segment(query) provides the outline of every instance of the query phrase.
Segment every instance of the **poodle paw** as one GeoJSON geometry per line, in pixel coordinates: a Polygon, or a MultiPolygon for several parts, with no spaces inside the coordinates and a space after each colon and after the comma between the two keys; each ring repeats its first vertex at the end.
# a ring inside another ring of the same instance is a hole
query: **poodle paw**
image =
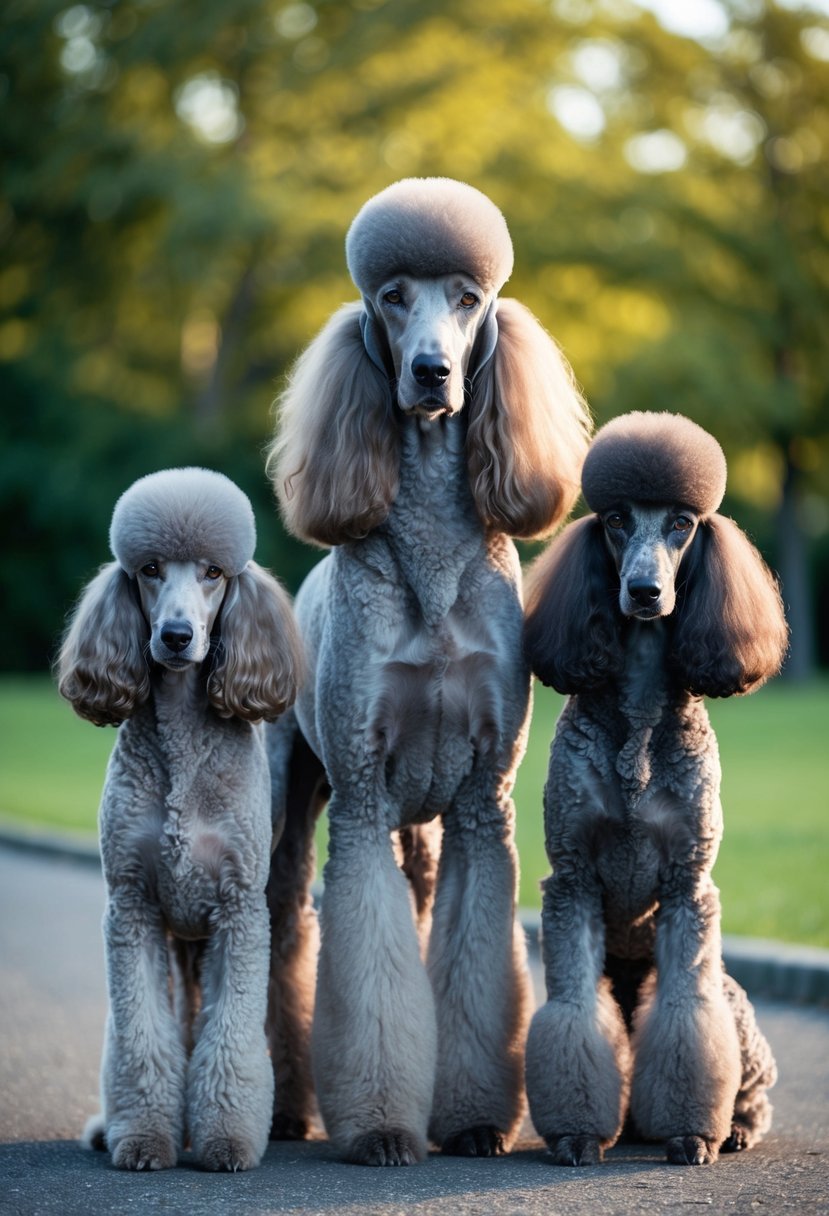
{"type": "Polygon", "coordinates": [[[269,1136],[269,1140],[303,1140],[307,1138],[309,1131],[309,1124],[307,1119],[282,1112],[276,1112],[273,1117],[269,1136]]]}
{"type": "Polygon", "coordinates": [[[127,1135],[119,1141],[112,1150],[112,1162],[116,1168],[130,1170],[159,1170],[174,1167],[177,1160],[177,1153],[172,1138],[162,1134],[149,1132],[143,1134],[127,1135]]]}
{"type": "Polygon", "coordinates": [[[197,1154],[198,1161],[205,1170],[217,1172],[224,1171],[235,1173],[255,1167],[259,1163],[259,1159],[244,1140],[230,1137],[217,1137],[205,1141],[197,1154]]]}
{"type": "Polygon", "coordinates": [[[724,1141],[720,1147],[720,1151],[724,1153],[733,1153],[742,1151],[750,1147],[752,1140],[749,1130],[742,1124],[735,1121],[732,1125],[731,1132],[728,1138],[724,1141]]]}
{"type": "Polygon", "coordinates": [[[703,1136],[693,1135],[671,1137],[666,1143],[667,1159],[669,1163],[679,1165],[703,1165],[710,1164],[716,1161],[718,1154],[717,1147],[703,1136]]]}
{"type": "Polygon", "coordinates": [[[491,1125],[476,1125],[449,1136],[442,1144],[441,1151],[446,1155],[468,1157],[490,1157],[503,1155],[506,1151],[502,1131],[491,1125]]]}
{"type": "Polygon", "coordinates": [[[353,1141],[345,1156],[348,1161],[356,1164],[374,1166],[405,1166],[415,1164],[424,1157],[424,1152],[413,1133],[399,1129],[387,1129],[380,1131],[367,1133],[353,1141]]]}
{"type": "Polygon", "coordinates": [[[599,1164],[602,1160],[602,1151],[600,1143],[597,1137],[587,1134],[565,1135],[549,1138],[548,1145],[555,1164],[562,1166],[587,1166],[599,1164]]]}

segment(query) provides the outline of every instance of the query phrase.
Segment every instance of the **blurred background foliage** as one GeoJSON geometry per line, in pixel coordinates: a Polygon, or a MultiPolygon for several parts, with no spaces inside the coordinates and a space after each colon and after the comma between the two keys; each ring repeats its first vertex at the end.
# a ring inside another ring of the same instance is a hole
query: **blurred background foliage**
{"type": "Polygon", "coordinates": [[[7,0],[0,17],[2,196],[0,200],[0,497],[4,670],[44,669],[80,585],[108,555],[107,530],[114,499],[136,476],[170,464],[203,463],[235,477],[254,501],[260,532],[257,556],[294,588],[318,555],[283,534],[262,469],[273,400],[287,366],[336,305],[357,295],[344,267],[343,240],[350,220],[368,196],[401,176],[443,174],[470,181],[492,197],[507,216],[516,249],[516,271],[506,290],[527,302],[564,348],[600,422],[631,408],[681,410],[715,432],[730,458],[727,510],[747,527],[781,575],[794,636],[788,674],[801,679],[829,660],[829,340],[829,26],[824,11],[763,0],[696,0],[684,8],[708,17],[694,37],[665,18],[666,0],[487,0],[175,0],[7,0]]]}

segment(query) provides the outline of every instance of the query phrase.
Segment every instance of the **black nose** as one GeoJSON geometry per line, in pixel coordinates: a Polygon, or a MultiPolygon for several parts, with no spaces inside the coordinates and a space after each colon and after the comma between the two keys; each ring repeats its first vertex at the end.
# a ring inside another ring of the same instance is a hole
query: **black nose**
{"type": "Polygon", "coordinates": [[[659,599],[662,589],[661,585],[654,579],[633,579],[628,582],[628,592],[632,599],[640,606],[644,607],[651,606],[659,599]]]}
{"type": "Polygon", "coordinates": [[[433,388],[442,386],[448,377],[451,369],[441,355],[417,355],[412,362],[412,373],[417,383],[422,387],[433,388]]]}
{"type": "Polygon", "coordinates": [[[187,621],[170,621],[163,625],[160,636],[162,641],[169,651],[176,653],[183,651],[191,642],[193,635],[193,629],[187,621]]]}

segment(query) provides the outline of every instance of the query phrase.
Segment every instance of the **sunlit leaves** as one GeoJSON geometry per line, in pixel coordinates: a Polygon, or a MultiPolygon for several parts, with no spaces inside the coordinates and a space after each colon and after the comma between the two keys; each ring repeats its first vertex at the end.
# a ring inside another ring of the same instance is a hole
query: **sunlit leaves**
{"type": "Polygon", "coordinates": [[[687,150],[682,140],[671,130],[663,128],[634,135],[627,140],[624,146],[625,157],[637,172],[647,174],[658,174],[678,171],[683,167],[687,158],[687,150]]]}
{"type": "MultiPolygon", "coordinates": [[[[515,273],[506,290],[523,298],[563,344],[600,420],[628,407],[681,408],[717,429],[733,458],[766,442],[781,452],[799,437],[821,446],[829,429],[829,353],[823,332],[829,305],[829,29],[818,13],[789,11],[766,0],[708,0],[665,7],[624,0],[251,0],[122,0],[117,4],[40,1],[8,4],[0,17],[5,60],[2,66],[4,197],[0,204],[0,236],[8,253],[0,279],[0,363],[22,405],[13,420],[44,418],[38,433],[60,435],[61,451],[126,453],[119,463],[172,459],[153,427],[176,438],[176,460],[206,442],[223,458],[246,459],[262,483],[260,448],[270,426],[269,405],[287,365],[334,307],[357,294],[345,268],[342,240],[364,199],[399,176],[441,174],[468,179],[492,196],[508,218],[516,250],[515,273]],[[145,453],[135,436],[153,433],[145,453]]],[[[752,456],[744,482],[758,504],[782,466],[752,456]]],[[[823,473],[804,459],[797,467],[817,486],[823,473]]]]}
{"type": "Polygon", "coordinates": [[[222,144],[234,139],[240,134],[244,126],[244,120],[239,109],[237,88],[233,82],[221,78],[218,73],[211,71],[192,77],[176,92],[174,100],[176,112],[191,128],[195,134],[209,143],[222,144]]]}

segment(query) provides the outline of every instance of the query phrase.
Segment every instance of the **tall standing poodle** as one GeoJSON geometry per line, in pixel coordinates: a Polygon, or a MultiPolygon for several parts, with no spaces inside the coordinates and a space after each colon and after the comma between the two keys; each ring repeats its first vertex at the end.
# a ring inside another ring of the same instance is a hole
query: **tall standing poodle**
{"type": "Polygon", "coordinates": [[[286,741],[287,719],[274,730],[274,753],[283,759],[283,793],[298,818],[319,804],[329,784],[329,850],[321,915],[322,937],[312,1038],[313,1073],[325,1129],[344,1158],[364,1164],[407,1164],[423,1158],[429,1137],[447,1153],[489,1156],[512,1142],[523,1111],[522,1061],[529,1002],[524,942],[515,924],[516,870],[511,792],[527,729],[530,672],[521,652],[520,570],[511,537],[549,533],[573,503],[588,430],[587,412],[556,346],[521,303],[496,297],[512,268],[512,247],[504,219],[490,200],[470,186],[447,179],[408,179],[368,200],[347,233],[346,260],[363,300],[340,308],[299,360],[282,400],[270,466],[287,525],[297,536],[335,548],[313,571],[298,594],[296,610],[312,670],[295,708],[300,733],[286,741]],[[406,880],[397,862],[391,834],[402,829],[403,867],[414,877],[422,940],[426,940],[431,898],[426,824],[441,817],[444,830],[425,967],[406,880]]]}
{"type": "Polygon", "coordinates": [[[262,720],[276,718],[295,697],[301,650],[287,597],[273,578],[252,560],[255,538],[254,516],[246,496],[226,477],[204,469],[186,468],[153,473],[132,485],[116,503],[109,537],[116,560],[104,566],[80,599],[59,659],[60,690],[80,715],[99,725],[120,725],[103,790],[99,824],[107,897],[104,930],[109,1006],[101,1076],[103,1115],[88,1126],[89,1142],[109,1149],[114,1165],[128,1170],[173,1167],[188,1138],[196,1159],[207,1169],[243,1169],[258,1164],[267,1143],[273,1104],[273,1078],[265,1041],[269,929],[265,893],[272,839],[270,784],[262,720]]]}
{"type": "Polygon", "coordinates": [[[628,1108],[640,1135],[666,1142],[669,1162],[700,1165],[756,1142],[771,1124],[767,1089],[775,1080],[775,1065],[744,992],[723,970],[719,894],[710,877],[722,833],[719,755],[702,697],[748,693],[780,669],[788,637],[777,587],[756,550],[733,522],[717,513],[726,483],[726,463],[717,441],[693,422],[669,413],[634,413],[607,424],[595,438],[583,468],[583,494],[594,513],[569,525],[533,569],[528,597],[526,646],[534,671],[542,681],[569,695],[552,746],[545,798],[546,845],[554,874],[545,882],[542,918],[548,1001],[532,1019],[525,1071],[532,1118],[559,1165],[593,1164],[618,1136],[628,1108]]]}

